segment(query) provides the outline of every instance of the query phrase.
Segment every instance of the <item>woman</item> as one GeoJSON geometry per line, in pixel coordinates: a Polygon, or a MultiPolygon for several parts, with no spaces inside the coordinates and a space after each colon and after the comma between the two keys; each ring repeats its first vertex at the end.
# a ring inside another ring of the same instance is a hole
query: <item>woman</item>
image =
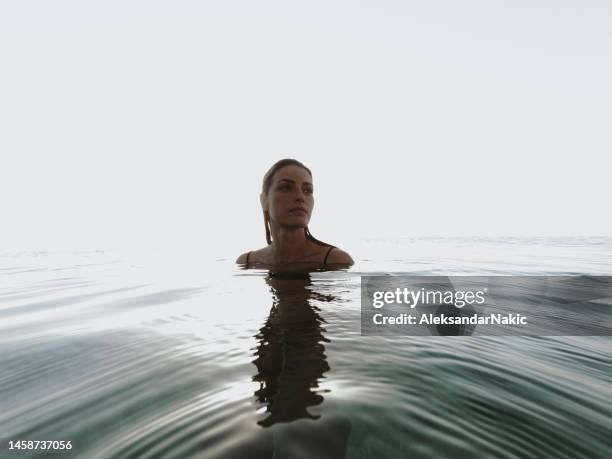
{"type": "Polygon", "coordinates": [[[310,264],[321,264],[327,266],[352,265],[353,261],[349,254],[339,248],[317,240],[309,233],[308,226],[314,205],[312,177],[311,171],[299,161],[292,159],[283,159],[274,164],[264,177],[260,201],[263,211],[268,245],[261,249],[242,254],[237,258],[236,263],[248,265],[252,264],[271,265],[301,263],[310,264]]]}

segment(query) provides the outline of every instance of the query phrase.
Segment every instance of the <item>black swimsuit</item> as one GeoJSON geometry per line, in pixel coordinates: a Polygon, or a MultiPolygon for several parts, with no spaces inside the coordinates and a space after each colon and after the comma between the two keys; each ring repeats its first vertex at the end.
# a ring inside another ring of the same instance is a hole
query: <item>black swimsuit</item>
{"type": "MultiPolygon", "coordinates": [[[[330,253],[335,247],[333,246],[331,246],[327,252],[323,261],[323,263],[326,267],[327,265],[327,260],[330,253]]],[[[251,253],[251,251],[247,253],[246,264],[250,263],[249,262],[249,257],[251,253]]]]}
{"type": "Polygon", "coordinates": [[[327,259],[329,255],[329,253],[336,247],[331,246],[327,252],[323,262],[324,265],[327,266],[327,259]]]}

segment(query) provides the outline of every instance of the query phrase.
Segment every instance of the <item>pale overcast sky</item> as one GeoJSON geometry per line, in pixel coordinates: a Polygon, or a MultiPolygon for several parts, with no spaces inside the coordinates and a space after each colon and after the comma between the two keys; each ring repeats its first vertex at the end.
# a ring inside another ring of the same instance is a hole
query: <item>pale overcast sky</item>
{"type": "Polygon", "coordinates": [[[3,249],[208,244],[246,251],[266,244],[258,199],[263,173],[279,158],[294,157],[306,163],[314,172],[316,206],[311,225],[313,235],[342,245],[343,238],[436,235],[612,235],[610,166],[607,157],[612,151],[612,4],[608,1],[259,1],[5,1],[0,2],[0,199],[2,211],[0,245],[3,249]]]}

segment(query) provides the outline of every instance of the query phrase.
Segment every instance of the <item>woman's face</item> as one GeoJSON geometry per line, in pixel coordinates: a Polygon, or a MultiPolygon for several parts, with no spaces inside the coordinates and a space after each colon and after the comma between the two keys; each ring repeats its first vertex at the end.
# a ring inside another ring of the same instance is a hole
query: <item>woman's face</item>
{"type": "Polygon", "coordinates": [[[262,194],[262,205],[263,209],[268,211],[272,220],[281,226],[296,227],[307,227],[314,205],[313,188],[312,179],[306,170],[298,166],[290,165],[281,168],[274,174],[272,183],[267,194],[262,194]]]}

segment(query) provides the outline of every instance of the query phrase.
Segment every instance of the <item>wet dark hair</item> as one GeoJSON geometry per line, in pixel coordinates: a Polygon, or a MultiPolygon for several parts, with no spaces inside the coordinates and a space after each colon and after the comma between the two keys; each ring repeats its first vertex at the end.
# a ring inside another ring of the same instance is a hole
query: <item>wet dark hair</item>
{"type": "MultiPolygon", "coordinates": [[[[263,193],[267,194],[272,184],[275,173],[283,167],[292,165],[300,167],[307,171],[312,180],[312,173],[308,167],[307,167],[299,161],[291,158],[287,158],[278,161],[267,171],[263,179],[262,192],[263,193]]],[[[269,246],[272,242],[270,222],[270,217],[268,212],[264,210],[263,212],[264,216],[264,222],[266,233],[266,239],[269,246]]],[[[306,238],[320,245],[330,247],[335,247],[330,244],[320,241],[312,236],[307,226],[304,229],[306,238]]]]}

